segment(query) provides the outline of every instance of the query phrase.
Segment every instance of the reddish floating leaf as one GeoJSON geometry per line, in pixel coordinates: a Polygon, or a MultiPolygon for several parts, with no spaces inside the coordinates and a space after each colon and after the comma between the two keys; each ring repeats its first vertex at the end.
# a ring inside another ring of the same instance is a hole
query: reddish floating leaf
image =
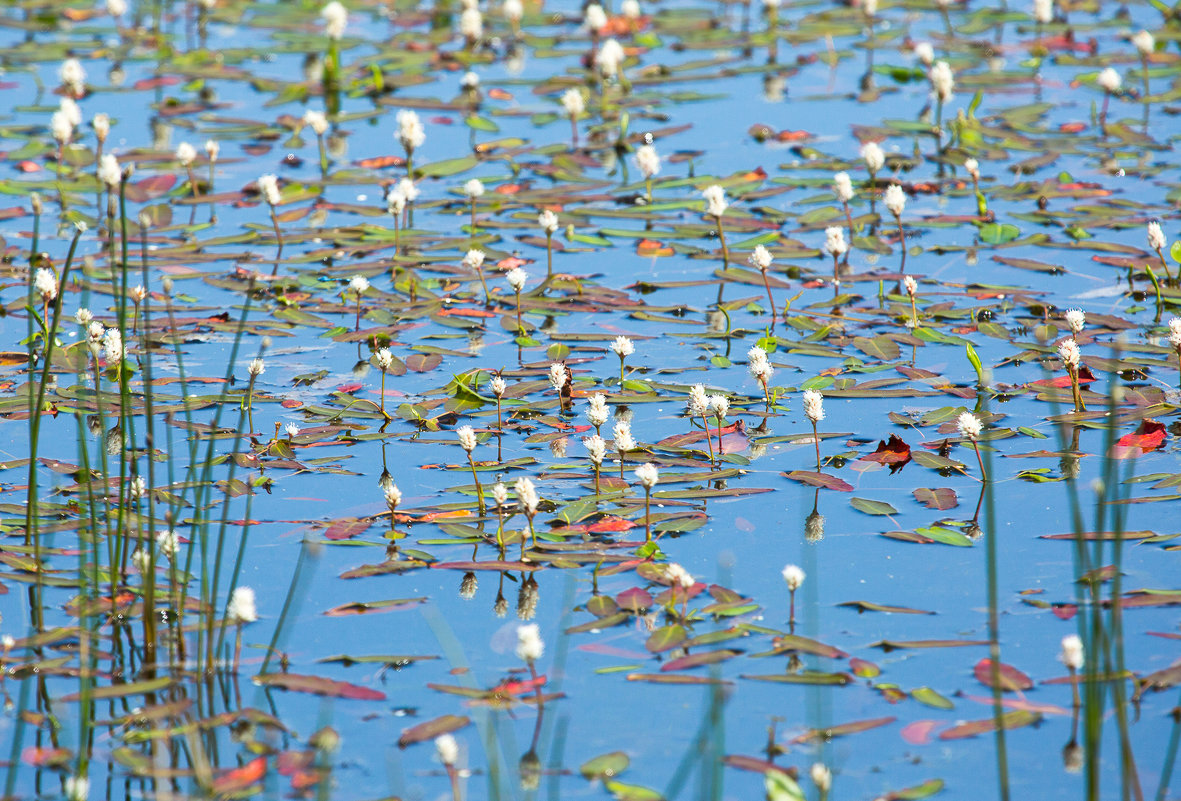
{"type": "Polygon", "coordinates": [[[398,740],[398,748],[405,748],[409,745],[427,740],[432,740],[440,735],[456,731],[470,724],[470,720],[467,716],[445,715],[417,725],[403,731],[398,740]]]}
{"type": "Polygon", "coordinates": [[[942,511],[958,506],[958,499],[955,491],[949,488],[918,488],[913,491],[914,498],[925,507],[942,511]]]}
{"type": "Polygon", "coordinates": [[[296,692],[303,692],[318,695],[359,700],[372,700],[383,701],[387,696],[382,692],[369,688],[316,676],[283,673],[279,674],[257,674],[253,680],[259,686],[269,686],[296,692]]]}
{"type": "Polygon", "coordinates": [[[911,450],[909,445],[896,435],[891,434],[888,441],[880,441],[876,449],[873,453],[860,457],[861,460],[876,462],[890,467],[891,473],[895,472],[911,461],[911,450]]]}
{"type": "Polygon", "coordinates": [[[266,757],[259,757],[242,766],[228,771],[214,780],[212,789],[215,795],[222,796],[242,791],[262,780],[266,772],[266,757]]]}
{"type": "Polygon", "coordinates": [[[345,540],[362,534],[371,527],[372,521],[353,518],[347,518],[332,522],[324,533],[325,538],[331,540],[345,540]]]}
{"type": "MultiPolygon", "coordinates": [[[[984,720],[972,721],[954,726],[940,733],[939,740],[952,740],[963,739],[993,732],[997,729],[996,721],[991,717],[984,720]]],[[[1041,720],[1042,715],[1022,710],[1013,710],[1001,716],[1000,728],[1008,730],[1033,724],[1041,720]]]]}
{"type": "Polygon", "coordinates": [[[993,662],[988,658],[983,658],[975,666],[974,673],[978,681],[987,686],[1006,691],[1024,691],[1033,688],[1033,682],[1028,676],[1012,666],[1001,663],[997,667],[996,684],[993,683],[993,662]]]}
{"type": "Polygon", "coordinates": [[[781,474],[786,478],[817,487],[844,492],[852,492],[854,488],[851,484],[838,477],[823,473],[811,471],[797,470],[781,474]]]}
{"type": "Polygon", "coordinates": [[[1152,419],[1143,419],[1135,432],[1125,435],[1118,440],[1112,451],[1113,458],[1121,459],[1130,458],[1161,448],[1167,438],[1167,431],[1164,425],[1152,419]]]}

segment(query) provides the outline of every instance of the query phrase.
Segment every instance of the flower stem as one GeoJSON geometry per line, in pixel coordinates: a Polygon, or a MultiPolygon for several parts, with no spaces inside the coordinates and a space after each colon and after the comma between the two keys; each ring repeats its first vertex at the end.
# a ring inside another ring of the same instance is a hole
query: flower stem
{"type": "Polygon", "coordinates": [[[814,440],[816,455],[817,473],[821,472],[821,462],[817,424],[814,420],[812,423],[814,434],[814,440]]]}
{"type": "Polygon", "coordinates": [[[469,451],[468,455],[469,463],[475,484],[479,515],[484,515],[486,511],[481,485],[477,473],[476,468],[472,454],[469,451]]]}
{"type": "Polygon", "coordinates": [[[715,218],[719,237],[722,249],[723,265],[724,270],[728,268],[729,256],[728,247],[726,241],[722,224],[722,219],[720,215],[715,218]]]}
{"type": "Polygon", "coordinates": [[[652,541],[651,531],[650,510],[650,505],[651,491],[645,486],[645,516],[646,542],[649,543],[652,541]]]}
{"type": "Polygon", "coordinates": [[[978,459],[978,463],[981,471],[983,482],[988,480],[977,440],[972,440],[973,445],[978,459]]]}

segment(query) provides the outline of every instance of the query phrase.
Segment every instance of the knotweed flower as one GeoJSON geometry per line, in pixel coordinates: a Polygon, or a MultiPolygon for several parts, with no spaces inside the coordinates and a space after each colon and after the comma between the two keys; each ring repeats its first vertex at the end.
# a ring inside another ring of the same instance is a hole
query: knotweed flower
{"type": "Polygon", "coordinates": [[[558,393],[559,397],[560,407],[564,409],[566,405],[566,399],[570,390],[566,390],[570,382],[570,378],[569,371],[565,363],[557,362],[552,362],[549,367],[548,376],[551,387],[558,393]]]}
{"type": "Polygon", "coordinates": [[[820,392],[813,390],[806,390],[803,394],[804,411],[806,417],[812,425],[814,434],[814,440],[816,452],[817,472],[820,472],[821,466],[818,431],[818,423],[826,417],[823,407],[823,397],[820,392]]]}
{"type": "Polygon", "coordinates": [[[242,630],[243,626],[258,620],[255,593],[250,587],[239,586],[234,588],[227,609],[227,619],[237,625],[237,637],[234,660],[234,669],[236,672],[240,659],[242,630]]]}
{"type": "Polygon", "coordinates": [[[64,785],[65,794],[67,801],[88,801],[90,785],[88,778],[81,775],[74,775],[66,778],[64,785]]]}
{"type": "Polygon", "coordinates": [[[941,121],[943,104],[952,100],[955,85],[954,76],[949,64],[945,61],[937,61],[929,70],[928,77],[937,101],[936,110],[936,126],[941,137],[942,133],[941,121]]]}
{"type": "Polygon", "coordinates": [[[645,463],[636,468],[635,475],[645,490],[645,512],[646,542],[651,542],[650,500],[652,490],[659,481],[659,471],[654,463],[645,463]]]}
{"type": "Polygon", "coordinates": [[[1104,90],[1104,100],[1100,115],[1101,128],[1105,131],[1107,112],[1111,96],[1121,93],[1122,81],[1120,75],[1113,67],[1107,67],[1100,72],[1096,79],[1096,84],[1104,90]]]}
{"type": "Polygon", "coordinates": [[[686,404],[686,409],[691,421],[694,417],[701,416],[704,430],[709,451],[711,470],[715,461],[707,415],[710,410],[710,400],[703,385],[697,384],[691,387],[686,404]]]}
{"type": "MultiPolygon", "coordinates": [[[[540,499],[533,482],[527,477],[521,477],[515,482],[514,489],[520,504],[527,518],[532,545],[536,548],[536,535],[534,525],[534,517],[539,509],[540,499]]],[[[524,558],[525,548],[524,538],[522,538],[522,558],[524,558]]]]}
{"type": "Polygon", "coordinates": [[[795,594],[806,578],[805,572],[799,567],[793,564],[787,564],[782,571],[782,575],[789,590],[790,600],[789,625],[794,626],[795,611],[795,594]]]}
{"type": "Polygon", "coordinates": [[[174,558],[178,551],[179,547],[179,536],[175,530],[162,530],[156,533],[155,542],[161,554],[170,560],[174,558]]]}
{"type": "Polygon", "coordinates": [[[650,205],[652,201],[652,178],[659,173],[661,165],[661,159],[654,146],[650,144],[646,144],[637,149],[635,159],[638,166],[645,179],[646,195],[647,201],[650,205]]]}
{"type": "Polygon", "coordinates": [[[325,113],[309,109],[304,112],[302,120],[305,126],[311,129],[317,138],[319,160],[322,174],[326,172],[328,164],[324,136],[330,127],[325,113]]]}
{"type": "Polygon", "coordinates": [[[849,204],[854,196],[854,191],[849,173],[843,171],[835,174],[832,188],[835,196],[841,203],[846,216],[850,242],[856,234],[849,204]]]}
{"type": "Polygon", "coordinates": [[[609,410],[606,403],[606,395],[601,393],[596,393],[589,398],[586,413],[588,420],[594,427],[597,434],[601,434],[601,428],[607,421],[609,417],[609,410]]]}
{"type": "Polygon", "coordinates": [[[709,396],[709,405],[710,411],[716,420],[718,445],[717,456],[719,462],[724,453],[723,442],[722,438],[723,434],[722,429],[723,423],[728,413],[730,404],[729,400],[726,396],[719,394],[714,394],[709,396]]]}
{"type": "Polygon", "coordinates": [[[558,216],[552,211],[548,209],[543,209],[540,213],[538,219],[538,224],[542,229],[546,237],[547,257],[547,279],[552,277],[552,255],[553,251],[552,246],[552,240],[554,233],[558,230],[559,224],[558,216]]]}
{"type": "Polygon", "coordinates": [[[425,130],[416,112],[408,109],[398,111],[395,118],[398,128],[396,136],[406,152],[407,178],[413,180],[413,155],[425,142],[425,130]]]}
{"type": "Polygon", "coordinates": [[[362,313],[362,298],[364,294],[370,287],[369,281],[363,275],[355,275],[350,280],[348,286],[348,290],[352,292],[356,299],[357,306],[355,330],[359,330],[359,324],[362,313]]]}
{"type": "Polygon", "coordinates": [[[1034,0],[1033,7],[1033,15],[1035,20],[1039,26],[1049,24],[1053,21],[1054,9],[1053,0],[1034,0]]]}
{"type": "Polygon", "coordinates": [[[482,265],[486,257],[484,251],[477,249],[469,249],[465,255],[461,263],[465,267],[469,269],[474,269],[477,273],[484,291],[486,305],[490,305],[491,301],[489,292],[482,269],[482,265]]]}
{"type": "Polygon", "coordinates": [[[620,477],[622,480],[626,454],[631,451],[636,449],[637,445],[631,431],[630,423],[624,420],[618,420],[613,427],[613,436],[615,447],[619,454],[620,460],[620,477]]]}
{"type": "Polygon", "coordinates": [[[983,480],[987,482],[987,477],[980,452],[978,441],[982,431],[982,423],[973,413],[965,411],[959,415],[956,422],[960,436],[971,441],[976,453],[981,471],[983,480]]]}
{"type": "Polygon", "coordinates": [[[1076,413],[1085,411],[1079,383],[1079,370],[1081,362],[1081,353],[1077,341],[1072,337],[1060,342],[1058,346],[1058,354],[1064,365],[1071,380],[1072,394],[1076,413]]]}
{"type": "Polygon", "coordinates": [[[594,478],[595,496],[599,495],[600,470],[604,459],[606,455],[607,445],[606,441],[598,433],[582,440],[594,467],[594,478]]]}
{"type": "Polygon", "coordinates": [[[527,275],[525,271],[519,267],[515,267],[506,274],[506,279],[515,292],[516,300],[517,329],[519,335],[524,334],[524,330],[521,317],[521,292],[527,280],[527,275]]]}
{"type": "Polygon", "coordinates": [[[520,23],[523,16],[523,3],[519,0],[504,0],[502,7],[502,11],[504,15],[509,22],[512,29],[514,39],[519,36],[520,28],[520,23]]]}
{"type": "Polygon", "coordinates": [[[321,9],[321,16],[324,21],[325,33],[330,40],[337,41],[342,40],[348,21],[348,10],[339,2],[334,0],[321,9]]]}
{"type": "Polygon", "coordinates": [[[596,63],[600,73],[604,79],[618,78],[622,81],[622,65],[626,56],[622,47],[616,39],[607,39],[601,46],[596,56],[596,63]]]}
{"type": "MultiPolygon", "coordinates": [[[[283,247],[283,241],[275,208],[281,203],[282,198],[277,176],[273,174],[264,174],[257,179],[257,187],[268,205],[278,247],[278,253],[281,254],[283,247]]],[[[274,272],[277,272],[278,262],[276,261],[274,272]]]]}
{"type": "Polygon", "coordinates": [[[1080,309],[1068,309],[1064,315],[1064,320],[1076,341],[1078,336],[1084,329],[1086,320],[1084,312],[1080,309]]]}
{"type": "Polygon", "coordinates": [[[633,342],[628,337],[620,335],[615,338],[610,347],[620,359],[620,386],[622,391],[624,381],[625,359],[634,353],[635,348],[633,342]]]}
{"type": "Polygon", "coordinates": [[[1158,221],[1150,221],[1147,225],[1147,239],[1149,247],[1155,250],[1165,272],[1166,278],[1171,280],[1171,276],[1165,259],[1163,255],[1163,251],[1168,245],[1167,239],[1163,232],[1161,225],[1158,221]]]}
{"type": "Polygon", "coordinates": [[[106,185],[112,192],[119,186],[122,181],[122,173],[116,157],[111,154],[104,154],[100,159],[98,170],[98,176],[100,181],[106,185]]]}
{"type": "Polygon", "coordinates": [[[58,75],[62,89],[66,92],[68,97],[76,99],[83,97],[86,93],[85,83],[86,73],[79,60],[75,58],[68,58],[61,64],[58,75]]]}
{"type": "Polygon", "coordinates": [[[875,142],[870,141],[863,145],[860,152],[870,174],[869,186],[873,186],[876,181],[876,175],[885,166],[885,155],[881,147],[875,142]]]}
{"type": "Polygon", "coordinates": [[[484,31],[482,15],[478,8],[468,7],[461,12],[459,22],[460,34],[465,37],[467,49],[473,49],[482,40],[484,31]]]}
{"type": "Polygon", "coordinates": [[[841,256],[845,254],[849,249],[844,236],[843,229],[837,226],[830,226],[825,229],[826,240],[825,245],[825,249],[832,255],[834,262],[834,270],[833,279],[834,287],[840,285],[839,265],[841,256]]]}
{"type": "Polygon", "coordinates": [[[389,418],[384,409],[385,385],[386,375],[394,367],[394,357],[389,348],[382,348],[375,352],[375,360],[381,372],[380,405],[380,411],[388,420],[389,418]]]}
{"type": "Polygon", "coordinates": [[[906,249],[906,242],[905,231],[901,219],[906,202],[906,195],[899,184],[891,184],[886,190],[884,198],[887,209],[894,215],[899,231],[901,256],[901,264],[900,271],[905,273],[906,249]]]}
{"type": "Polygon", "coordinates": [[[918,285],[917,280],[910,276],[904,276],[903,283],[911,304],[911,313],[910,328],[914,329],[918,328],[917,305],[917,293],[918,285]]]}
{"type": "Polygon", "coordinates": [[[728,268],[728,260],[729,256],[722,223],[722,217],[728,207],[728,203],[725,196],[725,190],[719,185],[714,184],[707,187],[702,193],[706,203],[706,214],[714,218],[722,250],[723,264],[723,269],[728,268]]]}
{"type": "Polygon", "coordinates": [[[767,272],[773,261],[773,255],[760,243],[748,257],[748,262],[761,272],[773,319],[777,316],[768,278],[767,272]]]}
{"type": "Polygon", "coordinates": [[[456,429],[456,434],[460,444],[466,453],[473,477],[478,505],[478,511],[481,516],[485,513],[485,507],[482,488],[478,476],[474,459],[473,453],[478,443],[477,435],[472,427],[467,424],[456,429]]]}
{"type": "MultiPolygon", "coordinates": [[[[1084,645],[1079,635],[1068,635],[1062,639],[1059,659],[1066,667],[1072,679],[1081,670],[1084,664],[1084,645]]],[[[1072,682],[1073,705],[1076,710],[1080,707],[1079,691],[1077,683],[1072,682]]]]}
{"type": "Polygon", "coordinates": [[[824,801],[831,788],[832,782],[832,774],[829,768],[822,763],[818,762],[812,765],[810,769],[810,776],[814,784],[817,788],[820,794],[821,801],[824,801]]]}
{"type": "Polygon", "coordinates": [[[687,607],[689,592],[696,583],[694,578],[684,567],[677,563],[669,563],[665,569],[665,577],[671,587],[669,607],[674,603],[679,589],[682,601],[682,609],[681,613],[682,619],[687,618],[687,607]]]}
{"type": "Polygon", "coordinates": [[[463,193],[469,199],[471,219],[470,232],[473,243],[477,232],[476,223],[476,202],[485,192],[485,186],[478,178],[471,178],[463,186],[463,193]]]}
{"type": "Polygon", "coordinates": [[[760,383],[764,391],[766,403],[770,406],[770,401],[768,384],[775,370],[769,360],[767,352],[762,348],[756,345],[748,351],[748,369],[752,377],[760,383]]]}
{"type": "Polygon", "coordinates": [[[920,63],[929,68],[934,63],[934,50],[932,45],[927,42],[919,42],[914,45],[913,52],[920,63]]]}
{"type": "Polygon", "coordinates": [[[586,102],[582,91],[577,88],[569,88],[561,95],[561,103],[571,123],[572,131],[572,148],[577,147],[578,141],[578,119],[584,114],[586,102]]]}

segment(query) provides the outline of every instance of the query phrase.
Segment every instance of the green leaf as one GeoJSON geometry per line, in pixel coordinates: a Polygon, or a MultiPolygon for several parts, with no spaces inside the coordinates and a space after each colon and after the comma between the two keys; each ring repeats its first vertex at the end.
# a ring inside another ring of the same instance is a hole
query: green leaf
{"type": "Polygon", "coordinates": [[[979,227],[979,238],[983,243],[995,245],[1010,242],[1020,237],[1021,233],[1019,228],[1009,223],[988,223],[979,227]]]}
{"type": "Polygon", "coordinates": [[[950,710],[954,708],[954,704],[948,699],[929,687],[924,686],[916,689],[911,692],[911,696],[917,701],[928,706],[939,709],[950,710]]]}
{"type": "Polygon", "coordinates": [[[764,779],[765,790],[768,801],[806,801],[806,797],[796,781],[785,773],[776,770],[766,772],[764,779]]]}
{"type": "Polygon", "coordinates": [[[869,499],[855,497],[850,500],[850,504],[857,510],[870,515],[890,515],[897,514],[897,509],[888,503],[869,499]]]}
{"type": "Polygon", "coordinates": [[[486,118],[474,115],[471,115],[464,118],[465,124],[471,129],[492,133],[500,132],[499,126],[494,122],[486,118]]]}
{"type": "Polygon", "coordinates": [[[617,751],[598,756],[584,763],[579,769],[581,774],[588,780],[597,779],[609,779],[623,772],[629,766],[630,761],[627,755],[621,751],[617,751]]]}

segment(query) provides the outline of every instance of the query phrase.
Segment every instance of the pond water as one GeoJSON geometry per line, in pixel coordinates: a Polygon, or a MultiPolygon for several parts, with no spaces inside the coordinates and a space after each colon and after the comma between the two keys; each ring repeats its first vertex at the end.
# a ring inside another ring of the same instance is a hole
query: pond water
{"type": "Polygon", "coordinates": [[[3,280],[0,609],[5,797],[276,797],[528,799],[1177,798],[1180,573],[1176,566],[1178,354],[1168,336],[1178,288],[1176,114],[1181,95],[1177,21],[1153,4],[998,5],[652,2],[610,8],[597,31],[576,3],[482,7],[482,32],[465,40],[461,7],[350,3],[342,38],[330,39],[319,4],[220,0],[207,4],[114,4],[10,5],[0,26],[3,280]],[[102,151],[135,170],[105,190],[96,163],[98,113],[112,120],[102,151]],[[89,345],[77,309],[122,332],[128,354],[89,345]],[[605,393],[602,471],[588,457],[590,396],[605,393]],[[697,383],[730,401],[726,415],[685,414],[697,383]],[[416,110],[426,136],[407,165],[397,114],[416,110]],[[52,116],[73,95],[83,117],[58,147],[52,116]],[[409,172],[418,192],[403,214],[389,214],[386,197],[409,172]],[[1068,308],[1083,309],[1079,367],[1070,371],[1068,308]],[[829,241],[838,233],[852,244],[836,285],[829,241]],[[637,441],[621,469],[614,434],[622,420],[637,441]],[[603,45],[622,44],[621,75],[604,75],[603,45]],[[637,151],[649,142],[661,160],[649,186],[637,151]],[[517,480],[530,478],[540,499],[535,515],[524,510],[517,480]],[[765,387],[749,367],[763,347],[773,368],[765,387]],[[729,207],[712,216],[703,190],[722,186],[729,207]],[[1082,667],[1060,660],[1071,634],[1082,642],[1082,667]],[[823,395],[823,420],[806,416],[804,390],[823,395]],[[862,146],[878,142],[886,161],[871,175],[862,146]],[[836,172],[852,178],[847,209],[832,191],[836,172]],[[572,122],[560,98],[573,89],[586,107],[572,122]],[[573,383],[553,390],[550,365],[566,363],[573,383]],[[635,468],[659,468],[649,501],[635,468]],[[747,260],[759,246],[774,259],[764,274],[747,260]],[[967,412],[984,422],[975,440],[957,422],[967,412]],[[549,254],[540,212],[557,213],[549,254]],[[470,248],[483,251],[482,275],[462,260],[470,248]],[[802,568],[803,583],[789,591],[784,566],[802,568]],[[304,111],[329,113],[319,138],[304,111]],[[276,205],[257,179],[278,175],[276,205]],[[464,184],[478,177],[485,192],[470,203],[464,184]],[[489,380],[499,372],[508,386],[499,404],[489,380]],[[623,359],[611,347],[620,335],[635,346],[623,359]]]}

